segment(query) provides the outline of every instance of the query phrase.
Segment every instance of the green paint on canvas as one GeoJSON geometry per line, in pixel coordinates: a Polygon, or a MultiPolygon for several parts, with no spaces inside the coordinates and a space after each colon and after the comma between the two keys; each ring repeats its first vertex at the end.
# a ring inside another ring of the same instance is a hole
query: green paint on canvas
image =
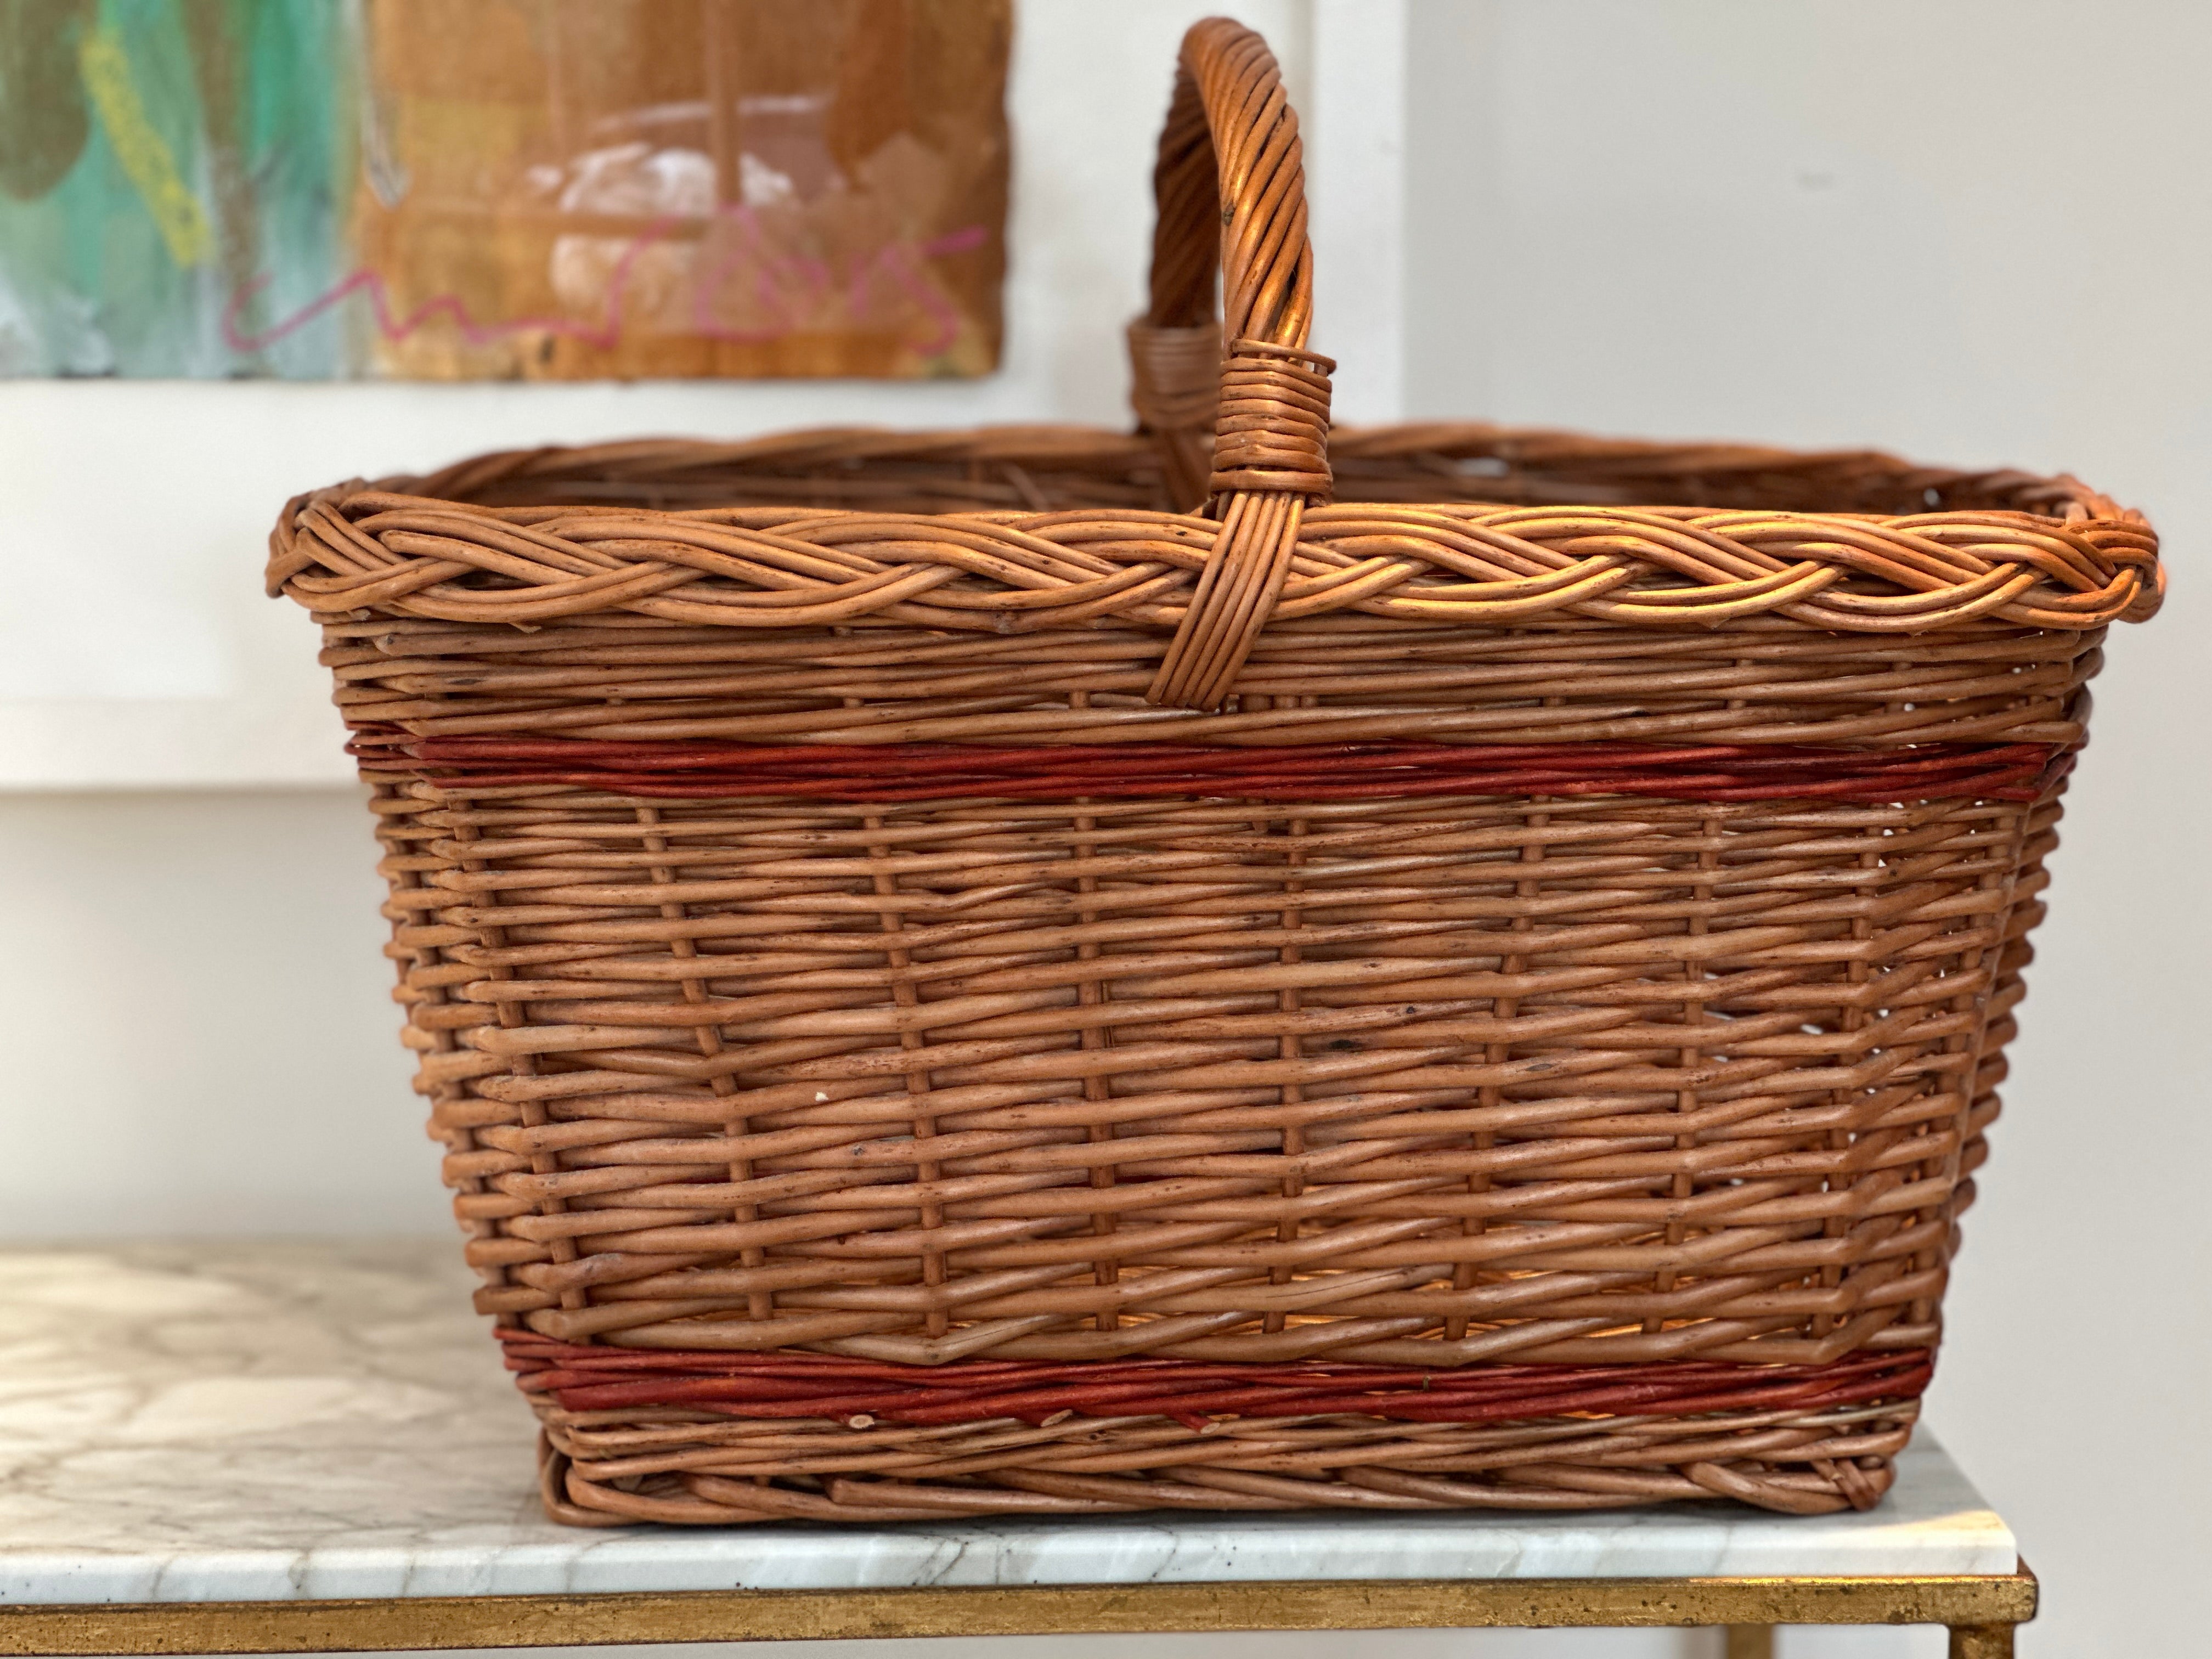
{"type": "Polygon", "coordinates": [[[0,0],[0,374],[219,377],[249,374],[311,378],[347,373],[350,354],[336,316],[257,349],[242,349],[228,313],[249,283],[270,304],[303,303],[330,288],[340,268],[351,155],[346,122],[356,28],[349,7],[322,0],[0,0]]]}

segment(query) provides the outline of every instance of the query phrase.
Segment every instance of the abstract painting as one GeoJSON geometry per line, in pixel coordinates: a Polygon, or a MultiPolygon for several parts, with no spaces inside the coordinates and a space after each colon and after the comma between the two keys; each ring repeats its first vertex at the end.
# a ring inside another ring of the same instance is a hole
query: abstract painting
{"type": "Polygon", "coordinates": [[[1009,150],[1004,107],[1012,0],[0,0],[0,374],[423,379],[977,375],[998,365],[1009,150]]]}

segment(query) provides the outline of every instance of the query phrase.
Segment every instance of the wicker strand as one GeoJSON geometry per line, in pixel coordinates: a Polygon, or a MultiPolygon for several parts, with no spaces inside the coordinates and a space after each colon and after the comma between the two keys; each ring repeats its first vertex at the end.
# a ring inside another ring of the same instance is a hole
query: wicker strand
{"type": "Polygon", "coordinates": [[[1919,1397],[1933,1377],[1933,1355],[1924,1350],[1850,1357],[1822,1366],[1759,1366],[1682,1362],[1616,1368],[1501,1364],[1454,1371],[1325,1364],[1227,1364],[1152,1359],[1056,1364],[1047,1362],[957,1361],[935,1367],[909,1367],[801,1353],[651,1352],[558,1343],[511,1327],[497,1333],[524,1394],[571,1412],[633,1407],[685,1407],[752,1418],[832,1419],[860,1414],[914,1425],[983,1422],[1010,1417],[1040,1427],[1067,1417],[1165,1416],[1201,1432],[1211,1418],[1231,1415],[1279,1417],[1354,1413],[1393,1421],[1472,1424],[1602,1413],[1619,1416],[1665,1416],[1783,1406],[1808,1409],[1919,1397]]]}
{"type": "Polygon", "coordinates": [[[418,737],[394,726],[360,727],[349,747],[370,777],[398,774],[447,785],[560,784],[615,793],[694,799],[796,797],[817,800],[887,803],[969,797],[1011,799],[1229,798],[1270,802],[1372,799],[1454,795],[1632,795],[1712,802],[1818,799],[1878,804],[1959,796],[2031,802],[2047,793],[2073,758],[2054,744],[1923,744],[1904,753],[1711,744],[1673,750],[1639,744],[1319,744],[1223,748],[1157,743],[1103,747],[904,744],[896,745],[604,743],[578,738],[418,737]]]}
{"type": "Polygon", "coordinates": [[[1273,614],[1297,545],[1304,502],[1292,494],[1238,492],[1229,498],[1216,544],[1146,698],[1149,703],[1205,711],[1219,708],[1273,614]]]}

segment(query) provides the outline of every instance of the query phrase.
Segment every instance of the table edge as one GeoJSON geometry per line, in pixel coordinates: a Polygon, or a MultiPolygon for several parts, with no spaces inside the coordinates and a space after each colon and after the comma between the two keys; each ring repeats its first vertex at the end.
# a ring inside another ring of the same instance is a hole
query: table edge
{"type": "Polygon", "coordinates": [[[0,1607],[0,1656],[142,1655],[340,1651],[1068,1633],[1447,1628],[1904,1624],[2015,1625],[2035,1616],[2039,1583],[2022,1560],[2013,1574],[1858,1577],[1300,1581],[830,1590],[726,1590],[183,1603],[23,1604],[0,1607]]]}

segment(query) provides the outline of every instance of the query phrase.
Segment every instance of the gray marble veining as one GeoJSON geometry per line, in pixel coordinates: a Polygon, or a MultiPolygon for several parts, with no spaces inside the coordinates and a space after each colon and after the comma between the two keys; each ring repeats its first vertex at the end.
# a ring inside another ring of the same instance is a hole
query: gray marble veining
{"type": "Polygon", "coordinates": [[[408,1240],[154,1244],[0,1251],[0,1602],[76,1603],[652,1590],[1304,1579],[2009,1572],[2018,1553],[2011,1534],[1925,1432],[1902,1461],[1898,1486],[1873,1514],[1790,1519],[1715,1504],[1608,1515],[1431,1514],[1110,1517],[907,1524],[872,1530],[792,1523],[752,1528],[573,1530],[544,1521],[533,1489],[533,1423],[466,1300],[471,1285],[452,1242],[408,1240]]]}

